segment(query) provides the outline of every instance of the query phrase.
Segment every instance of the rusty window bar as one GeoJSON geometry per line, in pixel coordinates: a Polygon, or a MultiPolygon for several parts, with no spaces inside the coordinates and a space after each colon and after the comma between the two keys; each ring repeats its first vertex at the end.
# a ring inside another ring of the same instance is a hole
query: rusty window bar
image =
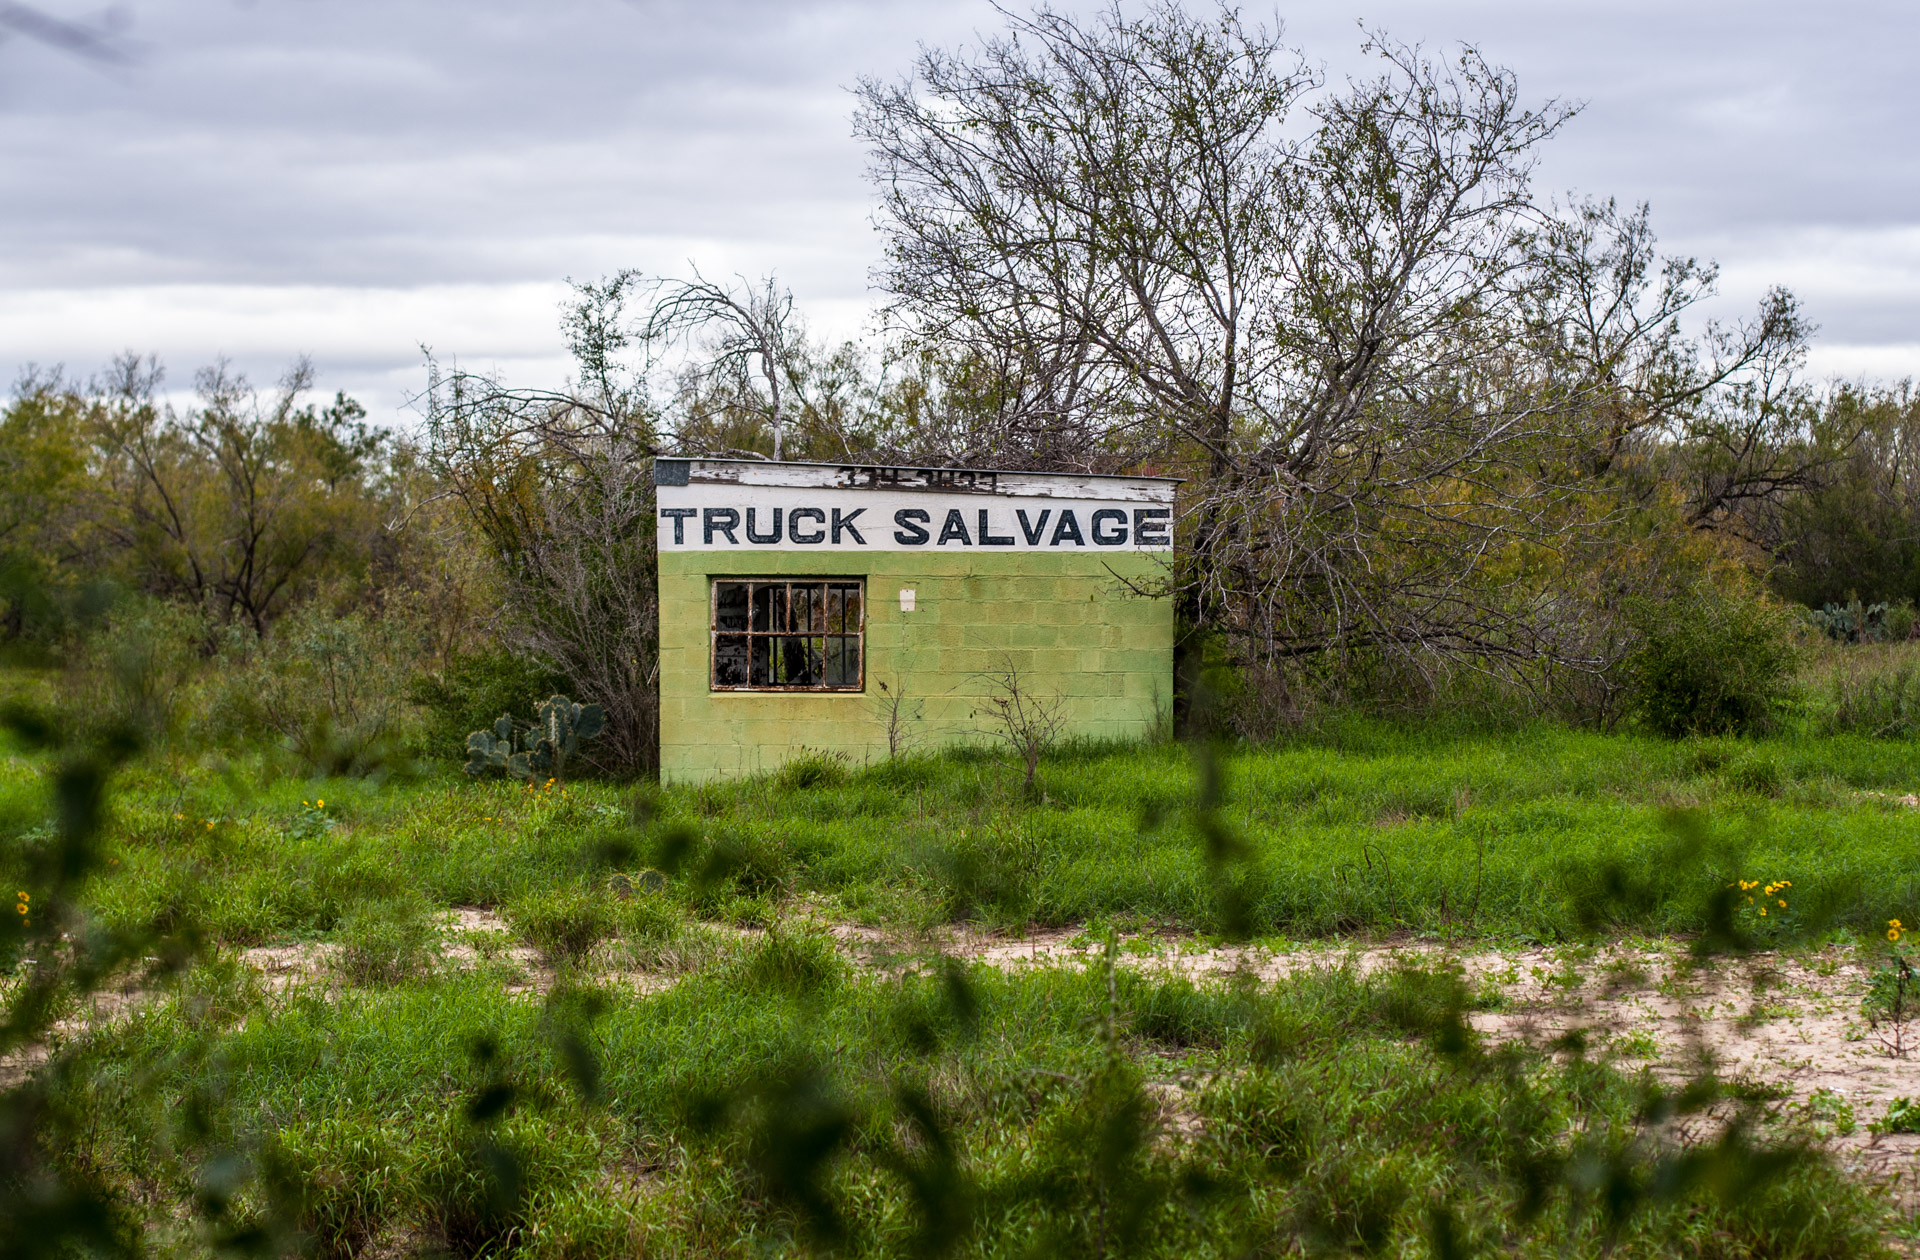
{"type": "Polygon", "coordinates": [[[852,578],[795,579],[714,579],[710,599],[710,689],[718,691],[821,691],[856,692],[864,690],[864,579],[852,578]]]}

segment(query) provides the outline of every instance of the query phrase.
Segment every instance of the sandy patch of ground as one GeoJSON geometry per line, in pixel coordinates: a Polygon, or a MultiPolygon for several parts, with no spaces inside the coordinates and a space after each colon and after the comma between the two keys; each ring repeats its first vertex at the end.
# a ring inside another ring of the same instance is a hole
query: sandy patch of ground
{"type": "MultiPolygon", "coordinates": [[[[441,965],[468,972],[490,966],[501,972],[508,992],[543,992],[552,984],[552,975],[539,952],[520,943],[497,913],[473,907],[460,907],[438,915],[439,943],[435,952],[441,965]]],[[[295,987],[343,983],[339,970],[343,946],[330,942],[304,942],[247,948],[239,954],[240,961],[259,973],[268,991],[278,993],[295,987]]]]}
{"type": "Polygon", "coordinates": [[[1920,1020],[1897,1036],[1885,1023],[1875,1028],[1862,1013],[1870,971],[1851,951],[1832,946],[1808,953],[1763,954],[1698,963],[1681,947],[1669,944],[1648,949],[1526,950],[1468,955],[1463,961],[1474,982],[1505,999],[1501,1009],[1474,1013],[1470,1022],[1489,1037],[1550,1043],[1570,1033],[1584,1033],[1592,1048],[1673,1081],[1707,1066],[1745,1091],[1779,1098],[1778,1106],[1811,1121],[1850,1169],[1893,1184],[1908,1203],[1920,1198],[1915,1161],[1920,1135],[1871,1132],[1897,1099],[1920,1099],[1920,1020]]]}
{"type": "MultiPolygon", "coordinates": [[[[1920,1018],[1907,1028],[1897,1045],[1889,1028],[1871,1026],[1862,1013],[1869,969],[1850,951],[1831,946],[1818,951],[1696,961],[1681,942],[1546,949],[1447,950],[1424,941],[1365,945],[1318,943],[1278,949],[1259,946],[1209,946],[1184,938],[1132,937],[1117,941],[1115,965],[1201,981],[1245,974],[1267,983],[1312,968],[1349,966],[1366,975],[1410,962],[1458,961],[1469,984],[1492,1009],[1473,1011],[1469,1022],[1486,1037],[1550,1047],[1573,1035],[1585,1040],[1587,1051],[1676,1082],[1709,1066],[1744,1093],[1772,1100],[1776,1109],[1810,1121],[1851,1171],[1888,1183],[1908,1204],[1920,1204],[1920,1135],[1873,1133],[1896,1099],[1920,1099],[1920,1018]]],[[[1069,928],[1012,938],[954,934],[941,944],[950,955],[1005,969],[1095,964],[1106,947],[1069,928]]]]}
{"type": "Polygon", "coordinates": [[[475,907],[458,907],[441,915],[442,963],[458,971],[473,971],[492,966],[500,970],[507,992],[545,994],[553,984],[556,973],[539,951],[521,943],[503,918],[495,912],[475,907]]]}
{"type": "Polygon", "coordinates": [[[250,948],[241,952],[239,960],[260,973],[263,984],[270,992],[281,992],[292,987],[324,979],[331,974],[331,960],[338,954],[339,946],[327,943],[294,943],[250,948]]]}
{"type": "MultiPolygon", "coordinates": [[[[1920,1198],[1920,1136],[1872,1133],[1894,1101],[1920,1097],[1920,1020],[1910,1027],[1896,1055],[1887,1030],[1871,1028],[1860,1012],[1869,972],[1851,952],[1837,949],[1697,962],[1682,943],[1672,941],[1545,949],[1446,949],[1429,942],[1210,945],[1187,937],[1135,935],[1115,941],[1117,965],[1201,981],[1245,975],[1265,984],[1313,968],[1351,967],[1365,974],[1412,962],[1455,960],[1487,1009],[1473,1011],[1470,1022],[1487,1037],[1551,1046],[1573,1034],[1584,1038],[1588,1052],[1677,1081],[1710,1063],[1721,1077],[1811,1120],[1856,1172],[1901,1183],[1904,1197],[1920,1198]]],[[[787,926],[827,931],[861,970],[894,974],[921,964],[931,951],[1002,969],[1094,965],[1106,947],[1078,929],[1045,930],[1013,938],[954,927],[918,936],[835,922],[810,913],[787,926]]],[[[596,982],[654,994],[763,934],[755,929],[696,923],[669,943],[612,941],[597,950],[587,969],[596,982]]],[[[443,914],[437,966],[497,976],[506,992],[539,997],[553,987],[557,970],[491,911],[466,906],[443,914]]],[[[341,987],[336,943],[258,946],[238,956],[272,993],[307,986],[341,987]]],[[[60,1023],[56,1041],[122,1018],[146,996],[131,990],[101,993],[60,1023]]],[[[16,1078],[43,1055],[37,1050],[0,1062],[0,1076],[16,1078]]]]}
{"type": "MultiPolygon", "coordinates": [[[[541,951],[523,943],[499,914],[478,907],[457,907],[438,916],[439,942],[433,953],[438,967],[459,972],[488,972],[499,978],[505,992],[516,995],[544,996],[556,983],[560,971],[541,951]]],[[[337,985],[345,983],[339,972],[340,944],[316,942],[258,947],[242,951],[241,961],[259,971],[270,990],[280,992],[297,985],[337,985]]],[[[678,957],[659,957],[659,967],[631,967],[632,950],[623,950],[618,940],[599,946],[585,969],[597,982],[624,985],[641,993],[660,992],[688,969],[678,957]]],[[[699,927],[708,934],[732,930],[699,927]]]]}

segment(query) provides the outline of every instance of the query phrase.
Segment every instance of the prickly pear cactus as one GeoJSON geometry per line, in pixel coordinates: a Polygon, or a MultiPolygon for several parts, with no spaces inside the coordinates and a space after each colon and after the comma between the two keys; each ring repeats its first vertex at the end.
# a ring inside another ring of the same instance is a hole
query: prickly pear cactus
{"type": "Polygon", "coordinates": [[[498,771],[504,773],[514,752],[513,730],[510,719],[503,715],[493,729],[474,731],[466,739],[467,760],[463,768],[468,775],[477,777],[498,771]],[[505,724],[505,734],[500,733],[500,727],[505,724]]]}
{"type": "Polygon", "coordinates": [[[563,695],[555,695],[537,705],[533,723],[523,723],[503,714],[489,730],[475,731],[467,737],[465,772],[474,777],[500,772],[522,780],[563,776],[567,761],[578,752],[581,741],[598,737],[605,729],[605,712],[599,704],[579,705],[563,695]]]}
{"type": "Polygon", "coordinates": [[[1850,643],[1883,641],[1887,636],[1887,616],[1889,607],[1885,602],[1865,605],[1857,597],[1845,604],[1827,603],[1823,608],[1809,612],[1808,617],[1812,624],[1833,640],[1850,643]]]}
{"type": "Polygon", "coordinates": [[[578,753],[581,740],[595,737],[604,730],[604,710],[598,705],[579,705],[563,695],[554,695],[535,708],[535,735],[530,753],[534,773],[562,777],[568,760],[578,753]]]}

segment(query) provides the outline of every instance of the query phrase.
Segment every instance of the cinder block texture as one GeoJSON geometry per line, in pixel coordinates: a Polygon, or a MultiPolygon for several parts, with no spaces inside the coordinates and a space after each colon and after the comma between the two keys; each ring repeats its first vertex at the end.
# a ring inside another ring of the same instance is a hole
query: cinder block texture
{"type": "Polygon", "coordinates": [[[1068,738],[1142,739],[1171,720],[1173,610],[1169,599],[1138,594],[1128,586],[1151,588],[1164,574],[1164,556],[1140,552],[1093,554],[1026,552],[988,556],[915,552],[838,553],[689,551],[661,553],[661,774],[674,783],[768,771],[809,750],[841,752],[858,764],[887,757],[890,712],[897,700],[902,735],[917,749],[983,743],[994,738],[987,702],[997,692],[990,676],[1012,663],[1022,689],[1059,705],[1068,738]],[[717,692],[710,690],[710,588],[715,577],[859,577],[867,582],[865,687],[862,692],[717,692]],[[901,611],[900,590],[915,590],[915,612],[901,611]]]}

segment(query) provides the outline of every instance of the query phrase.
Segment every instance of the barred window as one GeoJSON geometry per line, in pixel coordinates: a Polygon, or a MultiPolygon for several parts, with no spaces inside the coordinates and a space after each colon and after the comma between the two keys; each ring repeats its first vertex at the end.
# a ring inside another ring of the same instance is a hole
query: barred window
{"type": "Polygon", "coordinates": [[[713,581],[711,684],[713,690],[791,690],[858,691],[863,689],[864,583],[861,579],[732,579],[713,581]]]}

